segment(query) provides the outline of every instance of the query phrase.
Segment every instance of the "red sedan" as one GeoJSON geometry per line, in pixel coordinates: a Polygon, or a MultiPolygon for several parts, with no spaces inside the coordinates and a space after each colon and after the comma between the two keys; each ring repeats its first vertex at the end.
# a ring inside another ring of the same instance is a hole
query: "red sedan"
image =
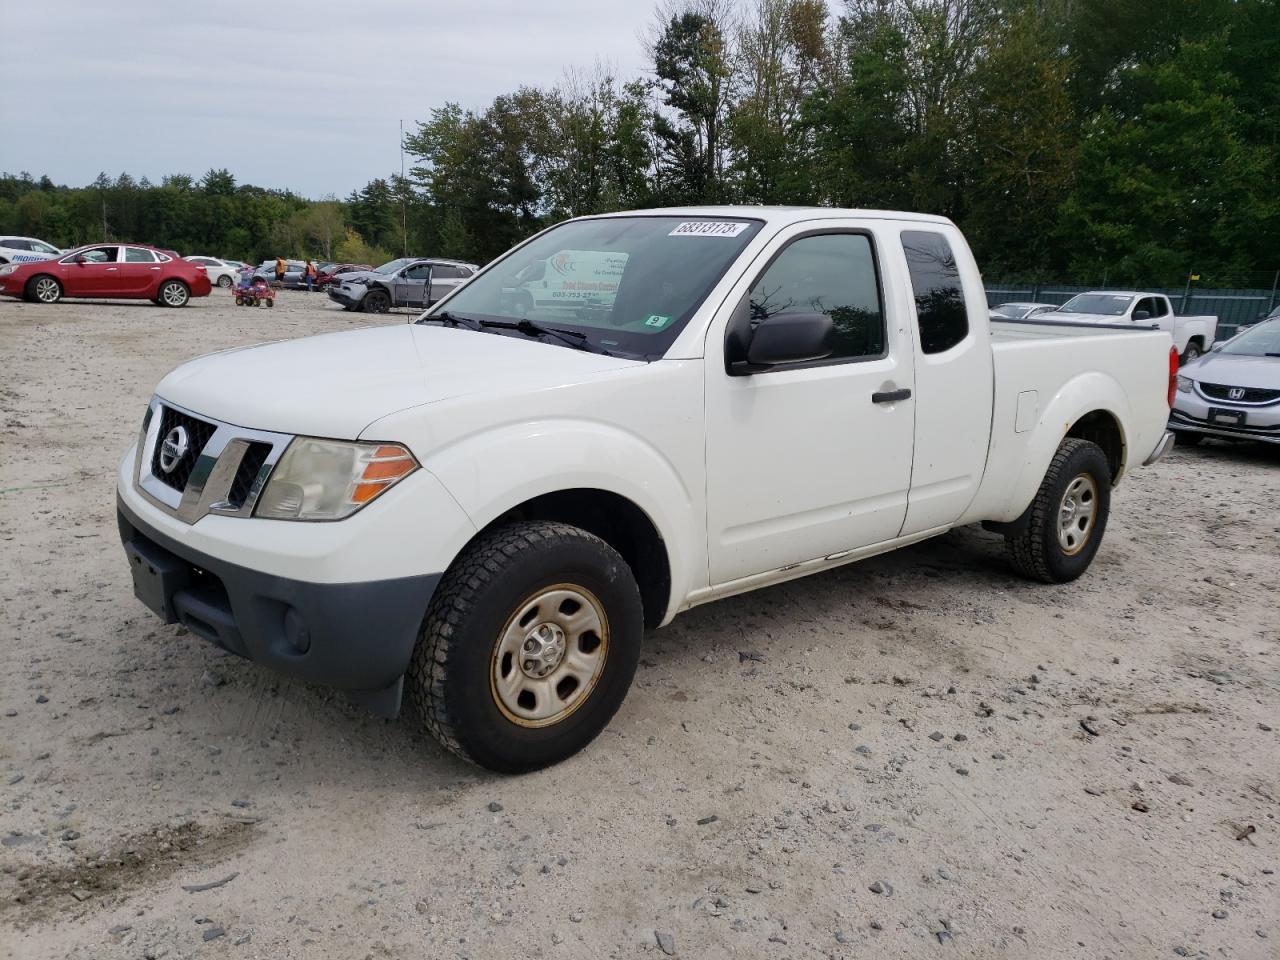
{"type": "Polygon", "coordinates": [[[194,296],[208,296],[212,287],[204,267],[181,259],[174,253],[139,244],[103,244],[78,248],[55,260],[13,264],[0,267],[0,294],[47,304],[55,303],[64,297],[130,299],[148,299],[163,306],[182,307],[194,296]]]}

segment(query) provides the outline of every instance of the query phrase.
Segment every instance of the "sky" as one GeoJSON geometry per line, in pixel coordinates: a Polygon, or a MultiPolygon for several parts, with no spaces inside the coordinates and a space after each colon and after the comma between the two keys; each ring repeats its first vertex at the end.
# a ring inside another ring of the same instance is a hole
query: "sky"
{"type": "Polygon", "coordinates": [[[157,182],[165,175],[182,172],[198,177],[211,168],[228,168],[239,182],[294,190],[308,197],[345,196],[374,178],[399,171],[399,120],[407,130],[449,100],[476,109],[523,84],[545,86],[559,81],[567,68],[589,69],[600,60],[626,80],[646,69],[640,37],[653,19],[653,0],[397,0],[185,3],[180,0],[0,0],[0,172],[29,172],[73,187],[89,183],[103,170],[113,178],[122,171],[157,182]]]}

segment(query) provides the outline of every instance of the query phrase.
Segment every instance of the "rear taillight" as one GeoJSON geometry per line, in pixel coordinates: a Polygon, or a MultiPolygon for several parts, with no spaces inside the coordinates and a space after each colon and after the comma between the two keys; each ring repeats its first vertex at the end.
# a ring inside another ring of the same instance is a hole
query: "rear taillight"
{"type": "Polygon", "coordinates": [[[1180,362],[1180,357],[1176,347],[1171,347],[1169,355],[1169,372],[1167,401],[1169,408],[1173,407],[1177,385],[1178,374],[1180,362]]]}

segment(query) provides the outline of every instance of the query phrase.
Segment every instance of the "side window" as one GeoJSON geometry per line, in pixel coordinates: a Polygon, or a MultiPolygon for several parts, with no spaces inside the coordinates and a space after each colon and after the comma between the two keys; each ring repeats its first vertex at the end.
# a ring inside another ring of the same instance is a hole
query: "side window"
{"type": "Polygon", "coordinates": [[[118,248],[114,246],[103,246],[105,247],[89,248],[80,251],[69,259],[73,260],[80,258],[89,263],[112,263],[117,262],[118,248]]]}
{"type": "Polygon", "coordinates": [[[752,327],[772,316],[790,313],[824,313],[832,318],[835,329],[835,347],[829,359],[850,359],[882,356],[885,352],[886,334],[874,252],[870,238],[864,234],[834,233],[802,237],[792,242],[778,255],[757,280],[750,292],[750,312],[752,327]]]}
{"type": "Polygon", "coordinates": [[[432,268],[430,264],[417,264],[407,269],[404,274],[404,278],[408,280],[421,281],[427,280],[431,276],[432,268]]]}
{"type": "Polygon", "coordinates": [[[58,249],[46,243],[38,241],[31,241],[30,246],[33,251],[51,255],[55,255],[59,252],[58,249]]]}
{"type": "Polygon", "coordinates": [[[1151,306],[1151,314],[1152,318],[1156,318],[1164,316],[1168,313],[1166,298],[1157,296],[1149,298],[1151,306]]]}
{"type": "Polygon", "coordinates": [[[155,263],[155,257],[151,251],[138,248],[128,247],[125,250],[125,262],[130,263],[155,263]]]}
{"type": "Polygon", "coordinates": [[[31,250],[31,245],[28,241],[16,239],[7,239],[0,242],[4,247],[17,250],[31,250]]]}
{"type": "Polygon", "coordinates": [[[927,354],[941,353],[960,343],[968,334],[968,320],[958,266],[949,244],[943,234],[927,231],[903,231],[902,241],[908,264],[916,308],[922,351],[927,354]]]}
{"type": "Polygon", "coordinates": [[[461,271],[456,267],[449,265],[441,264],[437,264],[434,271],[436,279],[456,279],[462,276],[461,271]]]}

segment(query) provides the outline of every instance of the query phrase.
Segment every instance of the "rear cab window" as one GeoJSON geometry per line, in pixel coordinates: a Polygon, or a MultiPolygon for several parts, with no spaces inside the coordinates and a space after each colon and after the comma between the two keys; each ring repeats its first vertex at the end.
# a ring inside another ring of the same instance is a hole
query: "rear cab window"
{"type": "Polygon", "coordinates": [[[945,236],[938,231],[902,231],[901,238],[908,265],[916,310],[921,350],[926,354],[942,353],[960,344],[968,335],[969,325],[964,293],[955,256],[945,236]]]}

